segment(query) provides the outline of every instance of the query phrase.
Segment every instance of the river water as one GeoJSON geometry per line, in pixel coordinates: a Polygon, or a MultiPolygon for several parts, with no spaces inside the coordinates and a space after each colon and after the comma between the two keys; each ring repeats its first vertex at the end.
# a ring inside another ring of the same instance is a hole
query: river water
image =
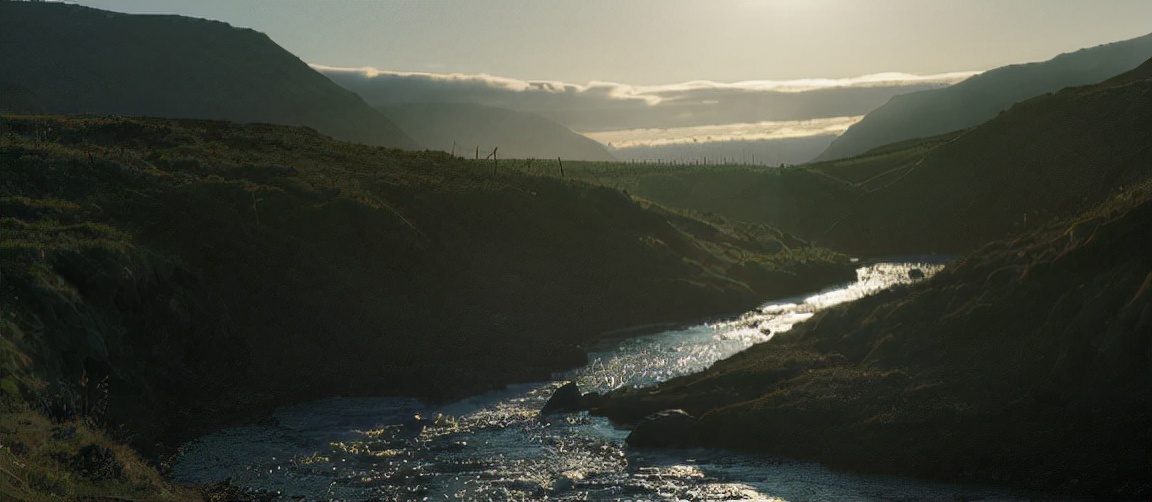
{"type": "Polygon", "coordinates": [[[625,386],[644,386],[707,368],[711,363],[786,332],[821,309],[915,280],[914,268],[929,276],[943,267],[931,262],[876,263],[858,268],[858,281],[808,296],[774,301],[736,318],[630,339],[591,354],[589,366],[557,376],[554,381],[513,386],[444,406],[431,407],[407,398],[333,398],[280,409],[269,423],[225,429],[186,444],[172,472],[175,481],[208,484],[230,478],[234,484],[278,494],[283,500],[540,500],[968,500],[1013,498],[1013,494],[1002,489],[929,483],[904,478],[840,473],[815,464],[771,457],[712,450],[641,451],[623,446],[627,432],[612,427],[605,419],[583,413],[540,417],[537,412],[555,389],[573,379],[583,391],[606,391],[625,386]],[[412,419],[418,412],[424,419],[419,423],[412,419]]]}

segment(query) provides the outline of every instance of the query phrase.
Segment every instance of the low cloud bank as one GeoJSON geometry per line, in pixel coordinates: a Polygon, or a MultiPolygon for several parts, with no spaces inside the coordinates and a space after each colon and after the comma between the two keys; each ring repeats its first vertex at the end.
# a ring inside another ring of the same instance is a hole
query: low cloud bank
{"type": "Polygon", "coordinates": [[[863,116],[851,116],[813,119],[798,121],[763,121],[751,123],[741,123],[674,128],[650,129],[639,129],[585,133],[588,137],[614,148],[621,149],[641,147],[651,147],[706,142],[721,142],[773,140],[814,136],[837,135],[863,118],[863,116]]]}
{"type": "Polygon", "coordinates": [[[949,85],[977,73],[961,72],[924,76],[899,73],[886,73],[845,79],[759,80],[730,83],[721,83],[704,80],[662,85],[634,85],[597,81],[581,84],[553,81],[531,81],[481,74],[447,74],[385,71],[372,68],[342,68],[312,65],[316,69],[343,86],[359,94],[373,106],[434,102],[473,103],[541,114],[575,130],[588,133],[645,129],[672,129],[710,126],[834,119],[863,115],[898,94],[949,85]]]}

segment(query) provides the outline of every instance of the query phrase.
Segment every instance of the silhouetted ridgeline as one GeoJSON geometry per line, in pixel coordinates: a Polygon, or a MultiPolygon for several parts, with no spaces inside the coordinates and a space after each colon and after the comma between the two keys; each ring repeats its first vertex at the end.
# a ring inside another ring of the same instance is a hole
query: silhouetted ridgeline
{"type": "Polygon", "coordinates": [[[1152,56],[1152,33],[1135,39],[1103,45],[1060,55],[1048,61],[1002,67],[988,71],[946,88],[921,91],[895,96],[882,106],[870,112],[833,142],[816,160],[833,160],[860,154],[877,147],[907,139],[928,137],[970,127],[982,123],[1019,101],[1067,87],[1094,83],[1130,70],[1152,56]]]}
{"type": "Polygon", "coordinates": [[[8,112],[108,114],[232,120],[308,126],[339,139],[400,148],[420,147],[397,127],[353,93],[343,89],[270,40],[266,35],[249,29],[234,28],[224,23],[172,15],[130,15],[53,2],[22,2],[0,1],[0,109],[8,112]]]}
{"type": "Polygon", "coordinates": [[[606,330],[669,321],[686,321],[748,308],[769,297],[802,292],[855,277],[845,256],[801,245],[767,231],[756,235],[674,214],[611,188],[492,169],[491,163],[458,160],[441,153],[414,153],[333,141],[308,130],[281,126],[147,119],[4,116],[2,123],[0,198],[4,230],[0,246],[5,344],[3,398],[9,407],[64,389],[82,393],[107,377],[109,424],[126,423],[134,445],[152,453],[158,440],[170,446],[238,417],[251,419],[273,405],[329,395],[408,395],[447,400],[522,380],[539,379],[586,361],[580,345],[593,342],[606,330]]]}
{"type": "Polygon", "coordinates": [[[421,103],[379,107],[380,111],[425,147],[472,158],[478,146],[481,158],[498,148],[497,157],[521,159],[535,158],[550,159],[556,158],[601,161],[613,160],[612,156],[604,146],[553,121],[534,114],[479,105],[459,103],[421,103]]]}

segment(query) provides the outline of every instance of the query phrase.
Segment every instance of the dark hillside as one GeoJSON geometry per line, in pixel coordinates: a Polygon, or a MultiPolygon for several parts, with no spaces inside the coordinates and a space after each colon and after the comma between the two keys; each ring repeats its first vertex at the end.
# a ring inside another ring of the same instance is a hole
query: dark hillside
{"type": "Polygon", "coordinates": [[[55,389],[88,392],[88,383],[107,379],[109,418],[134,433],[134,444],[149,451],[229,421],[252,418],[273,405],[329,395],[406,395],[445,400],[519,381],[541,378],[586,361],[581,345],[593,343],[604,331],[661,322],[679,322],[738,311],[771,297],[806,291],[854,277],[845,257],[788,240],[762,227],[756,233],[677,215],[613,189],[519,173],[438,153],[414,153],[333,141],[306,129],[216,122],[86,117],[4,116],[2,123],[0,195],[3,235],[0,245],[5,401],[21,395],[34,402],[55,389]]]}
{"type": "Polygon", "coordinates": [[[560,157],[565,159],[597,161],[612,160],[612,156],[604,146],[553,121],[531,113],[463,103],[421,103],[379,107],[380,111],[420,143],[428,148],[448,152],[455,150],[457,155],[474,156],[477,146],[482,158],[498,147],[497,157],[519,159],[537,158],[552,159],[560,157]]]}
{"type": "Polygon", "coordinates": [[[818,236],[841,216],[845,203],[861,196],[863,190],[845,181],[814,170],[788,168],[709,167],[697,169],[653,169],[638,175],[613,175],[611,170],[600,178],[606,183],[622,186],[631,192],[668,206],[718,214],[732,220],[760,223],[772,221],[771,225],[792,234],[818,236]]]}
{"type": "MultiPolygon", "coordinates": [[[[958,133],[886,146],[854,158],[799,167],[793,180],[773,172],[745,173],[743,181],[779,179],[781,200],[803,200],[805,181],[817,173],[842,179],[858,192],[828,213],[841,215],[816,240],[834,248],[875,255],[953,250],[967,251],[967,256],[926,283],[890,291],[822,313],[793,331],[717,364],[701,374],[675,379],[652,389],[626,391],[590,402],[600,413],[631,423],[655,411],[679,407],[701,418],[688,436],[667,440],[669,446],[725,447],[814,460],[848,469],[1022,487],[1046,493],[1111,498],[1146,498],[1152,491],[1147,474],[1152,448],[1152,316],[1152,266],[1147,258],[1147,230],[1152,224],[1152,79],[1151,60],[1132,71],[1099,84],[1070,88],[1020,103],[982,125],[958,133]]],[[[768,202],[762,198],[743,201],[748,208],[768,202]]],[[[713,173],[713,181],[732,174],[713,173]]]]}
{"type": "Polygon", "coordinates": [[[388,120],[353,93],[343,89],[270,40],[265,34],[213,21],[176,16],[123,14],[54,2],[0,2],[0,111],[33,113],[81,113],[213,119],[308,126],[339,139],[399,148],[418,148],[416,144],[388,120]]]}
{"type": "Polygon", "coordinates": [[[882,106],[870,112],[833,142],[816,160],[831,160],[853,156],[879,146],[904,140],[932,136],[971,127],[986,121],[1019,101],[1067,87],[1095,83],[1130,70],[1152,56],[1152,33],[1138,38],[1099,46],[1060,55],[1048,61],[1002,67],[988,71],[946,88],[921,91],[895,96],[882,106]]]}
{"type": "Polygon", "coordinates": [[[1152,159],[1152,106],[1152,79],[1140,77],[1140,68],[1129,75],[1096,85],[1070,88],[1022,102],[989,121],[924,154],[888,186],[870,192],[854,202],[834,229],[820,241],[842,250],[868,254],[900,253],[909,250],[948,252],[964,251],[987,241],[1081,213],[1097,202],[1149,176],[1152,159]]]}
{"type": "Polygon", "coordinates": [[[708,168],[602,174],[602,180],[668,206],[716,213],[730,219],[767,224],[840,251],[867,256],[936,253],[961,253],[1008,235],[1030,231],[1086,211],[1097,202],[1150,175],[1152,161],[1152,77],[1152,63],[1147,62],[1133,71],[1098,84],[1065,89],[1020,103],[977,127],[945,135],[887,145],[855,157],[784,169],[708,168]]]}
{"type": "Polygon", "coordinates": [[[1050,494],[1139,499],[1152,495],[1148,474],[1152,444],[1152,264],[1147,257],[1147,234],[1152,225],[1152,187],[1145,183],[1125,190],[1089,212],[1029,234],[989,244],[923,284],[890,291],[824,312],[793,331],[718,363],[705,372],[672,380],[655,388],[622,393],[596,403],[601,413],[629,422],[657,410],[680,407],[702,418],[682,444],[751,450],[818,461],[848,469],[1022,487],[1050,494]]]}

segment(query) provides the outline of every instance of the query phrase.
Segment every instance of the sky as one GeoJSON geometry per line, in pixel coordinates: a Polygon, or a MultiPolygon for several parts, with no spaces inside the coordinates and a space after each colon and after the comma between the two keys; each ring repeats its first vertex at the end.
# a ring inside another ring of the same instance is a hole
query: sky
{"type": "Polygon", "coordinates": [[[308,63],[336,67],[367,67],[402,72],[485,74],[524,80],[549,80],[579,83],[602,81],[642,85],[668,84],[696,80],[723,82],[853,77],[888,72],[927,74],[985,70],[1009,64],[1049,59],[1059,53],[1139,36],[1152,31],[1152,0],[647,0],[323,0],[81,0],[74,3],[121,12],[179,14],[218,20],[260,31],[308,63]]]}
{"type": "Polygon", "coordinates": [[[539,114],[614,148],[659,147],[833,137],[896,94],[949,85],[980,72],[1005,65],[1047,60],[1062,53],[1152,33],[1152,0],[334,0],[64,0],[102,9],[139,14],[176,14],[221,21],[260,32],[374,106],[427,102],[455,102],[485,105],[539,114]]]}

